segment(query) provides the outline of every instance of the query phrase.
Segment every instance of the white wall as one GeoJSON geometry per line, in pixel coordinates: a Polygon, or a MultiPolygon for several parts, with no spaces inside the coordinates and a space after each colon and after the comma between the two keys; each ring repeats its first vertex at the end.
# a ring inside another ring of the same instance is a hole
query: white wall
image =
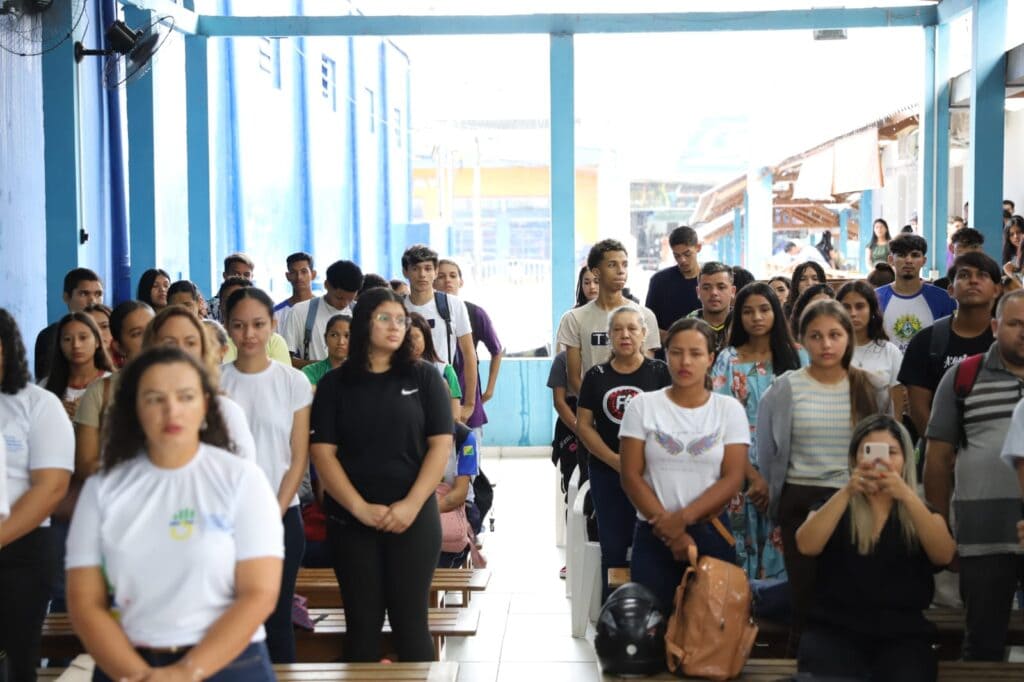
{"type": "Polygon", "coordinates": [[[1004,174],[1004,189],[1003,196],[1012,200],[1016,203],[1016,212],[1020,214],[1024,213],[1024,152],[1024,111],[1010,112],[1006,111],[1004,174]]]}

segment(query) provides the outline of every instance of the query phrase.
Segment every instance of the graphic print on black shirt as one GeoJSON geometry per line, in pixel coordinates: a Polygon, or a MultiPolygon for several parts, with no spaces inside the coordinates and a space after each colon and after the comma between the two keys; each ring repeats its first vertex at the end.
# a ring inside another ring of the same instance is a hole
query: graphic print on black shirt
{"type": "Polygon", "coordinates": [[[977,337],[965,338],[958,335],[950,328],[948,345],[940,362],[932,362],[930,351],[933,327],[927,327],[914,336],[907,347],[898,377],[899,382],[904,385],[925,388],[934,393],[947,369],[968,356],[986,352],[994,341],[994,336],[990,328],[977,337]]]}

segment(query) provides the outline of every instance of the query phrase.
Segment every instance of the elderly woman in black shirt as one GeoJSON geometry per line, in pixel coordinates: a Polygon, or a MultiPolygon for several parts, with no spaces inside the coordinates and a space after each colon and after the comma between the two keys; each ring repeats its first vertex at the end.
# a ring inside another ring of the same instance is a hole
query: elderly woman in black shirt
{"type": "Polygon", "coordinates": [[[386,288],[374,288],[361,295],[353,311],[348,359],[338,370],[327,373],[318,385],[312,411],[311,456],[326,490],[325,508],[328,518],[328,545],[346,611],[347,631],[344,659],[354,662],[381,660],[381,628],[387,611],[399,660],[428,661],[435,657],[427,622],[428,593],[441,545],[440,517],[434,491],[442,477],[453,443],[453,424],[448,389],[434,365],[413,359],[408,331],[410,319],[399,296],[386,288]]]}
{"type": "Polygon", "coordinates": [[[832,678],[913,681],[935,680],[936,663],[930,640],[934,628],[924,616],[934,593],[933,573],[952,562],[956,547],[945,520],[926,506],[916,492],[916,471],[911,440],[904,427],[889,416],[877,415],[862,420],[854,429],[849,452],[850,480],[816,511],[812,511],[796,533],[796,546],[802,554],[818,557],[816,594],[800,644],[798,661],[799,671],[832,678]]]}

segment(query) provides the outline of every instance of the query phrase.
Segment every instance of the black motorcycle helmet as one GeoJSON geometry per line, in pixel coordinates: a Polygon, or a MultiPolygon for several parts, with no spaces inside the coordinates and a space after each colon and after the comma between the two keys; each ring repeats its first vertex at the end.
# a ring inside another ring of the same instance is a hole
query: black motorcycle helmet
{"type": "Polygon", "coordinates": [[[665,668],[665,644],[666,620],[653,593],[645,587],[637,583],[626,583],[611,594],[601,610],[597,623],[594,645],[603,673],[621,675],[649,675],[658,673],[665,668]]]}

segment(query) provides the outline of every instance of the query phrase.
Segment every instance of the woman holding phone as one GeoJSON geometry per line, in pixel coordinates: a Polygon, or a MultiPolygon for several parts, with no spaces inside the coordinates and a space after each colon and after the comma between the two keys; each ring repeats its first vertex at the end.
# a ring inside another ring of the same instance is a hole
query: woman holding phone
{"type": "Polygon", "coordinates": [[[849,478],[846,484],[808,516],[795,535],[798,551],[816,559],[818,567],[813,602],[801,640],[798,657],[798,671],[816,676],[879,680],[928,681],[936,679],[936,659],[930,643],[934,627],[922,614],[931,602],[934,590],[933,574],[951,561],[957,548],[944,519],[917,496],[913,443],[904,427],[888,415],[875,415],[860,422],[854,429],[848,453],[849,478]]]}

